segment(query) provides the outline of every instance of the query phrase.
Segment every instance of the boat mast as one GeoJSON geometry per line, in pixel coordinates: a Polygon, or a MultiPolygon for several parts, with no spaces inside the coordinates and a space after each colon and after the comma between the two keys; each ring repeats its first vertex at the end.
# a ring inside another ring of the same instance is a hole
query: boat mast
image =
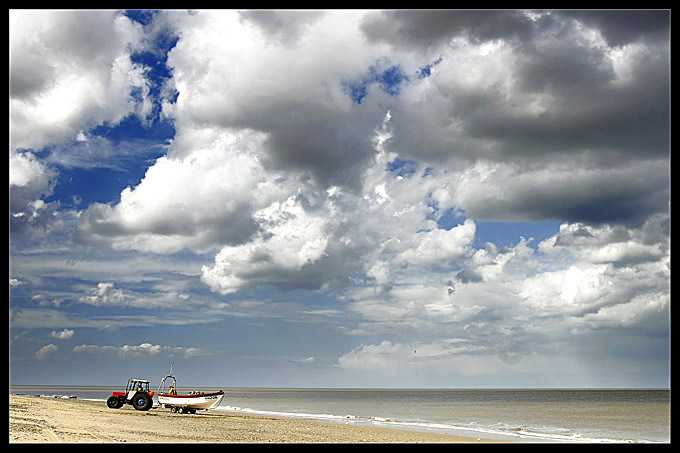
{"type": "Polygon", "coordinates": [[[162,378],[160,384],[159,383],[158,393],[165,393],[165,382],[167,378],[171,378],[173,382],[172,386],[176,387],[176,379],[172,374],[174,362],[171,362],[170,373],[170,374],[162,378]]]}

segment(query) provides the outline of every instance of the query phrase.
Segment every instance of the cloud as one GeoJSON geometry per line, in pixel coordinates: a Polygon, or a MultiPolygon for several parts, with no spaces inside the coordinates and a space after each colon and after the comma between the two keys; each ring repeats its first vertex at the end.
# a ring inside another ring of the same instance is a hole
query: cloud
{"type": "Polygon", "coordinates": [[[263,283],[281,282],[288,278],[295,278],[305,265],[312,265],[324,256],[329,240],[325,232],[326,221],[317,215],[309,215],[294,198],[290,198],[283,203],[276,203],[255,213],[253,217],[265,234],[246,244],[222,248],[215,258],[215,267],[211,268],[204,266],[202,280],[216,290],[223,294],[235,292],[250,281],[256,281],[265,276],[263,283]]]}
{"type": "MultiPolygon", "coordinates": [[[[468,205],[471,200],[458,199],[458,206],[474,218],[514,220],[504,212],[506,207],[518,207],[522,203],[533,208],[523,209],[516,217],[602,223],[639,223],[650,213],[667,211],[669,129],[668,39],[633,41],[625,46],[609,46],[596,29],[557,15],[531,26],[531,34],[518,34],[512,40],[501,37],[474,39],[449,28],[449,41],[437,49],[438,64],[430,68],[430,76],[414,78],[400,87],[400,96],[391,99],[393,133],[391,147],[401,158],[427,162],[435,168],[500,170],[506,178],[511,172],[518,176],[503,185],[513,191],[498,202],[480,203],[483,209],[468,205]],[[561,174],[560,185],[533,179],[543,172],[561,174]],[[580,195],[587,188],[592,200],[580,195]],[[531,193],[539,198],[538,204],[529,199],[531,193]],[[633,187],[621,182],[633,181],[633,187]]],[[[375,13],[378,17],[387,14],[403,17],[412,26],[427,33],[428,14],[409,14],[410,12],[375,13]]],[[[471,185],[475,193],[487,193],[478,189],[473,182],[493,184],[493,173],[476,175],[471,185]]],[[[479,37],[472,25],[469,33],[479,37]]],[[[451,172],[454,178],[465,171],[451,172]]],[[[461,12],[451,11],[450,16],[457,16],[461,12]]],[[[485,12],[473,12],[484,17],[485,12]]]]}
{"type": "Polygon", "coordinates": [[[667,234],[669,231],[668,216],[658,215],[649,218],[643,225],[635,229],[625,228],[615,225],[608,225],[597,227],[581,224],[565,224],[560,227],[559,233],[539,244],[540,250],[553,255],[566,250],[583,260],[594,263],[612,263],[617,266],[627,266],[641,263],[658,261],[669,255],[669,243],[667,234]]]}
{"type": "Polygon", "coordinates": [[[462,36],[474,41],[483,41],[497,39],[511,39],[516,36],[524,38],[531,33],[534,26],[533,22],[527,14],[521,11],[478,11],[468,10],[405,11],[387,11],[373,12],[362,19],[361,29],[368,39],[392,44],[394,46],[403,46],[419,50],[442,46],[457,36],[462,36]]]}
{"type": "Polygon", "coordinates": [[[132,316],[126,314],[105,316],[99,315],[89,317],[79,314],[69,312],[62,309],[13,307],[10,313],[10,320],[13,328],[24,329],[32,329],[47,328],[51,329],[64,328],[91,328],[109,330],[131,327],[176,326],[209,324],[217,322],[221,319],[215,316],[206,319],[205,312],[197,312],[189,315],[185,312],[179,314],[173,311],[168,313],[137,314],[132,316]]]}
{"type": "MultiPolygon", "coordinates": [[[[663,230],[664,219],[656,219],[637,229],[618,227],[587,228],[582,225],[563,225],[558,233],[532,248],[525,239],[512,246],[502,248],[489,244],[464,258],[462,270],[450,269],[438,275],[414,278],[420,274],[403,276],[386,290],[376,281],[376,286],[355,287],[346,293],[350,309],[360,314],[362,320],[352,333],[356,335],[397,339],[402,341],[385,340],[381,343],[356,349],[344,355],[339,362],[343,368],[357,368],[364,359],[367,367],[386,367],[394,372],[411,369],[411,364],[399,365],[406,359],[395,354],[409,352],[415,338],[424,344],[434,343],[455,331],[460,342],[475,350],[476,356],[523,357],[538,354],[543,360],[559,351],[565,342],[573,345],[572,354],[586,354],[588,338],[613,335],[621,329],[633,329],[638,332],[654,332],[664,328],[670,306],[670,277],[668,239],[657,236],[663,230]],[[648,240],[656,245],[648,248],[644,245],[648,240]]],[[[445,364],[433,359],[429,366],[447,366],[453,373],[461,363],[457,359],[445,364]]],[[[427,360],[421,355],[424,368],[427,360]]]]}
{"type": "MultiPolygon", "coordinates": [[[[178,128],[175,150],[181,153],[185,142],[183,129],[197,126],[256,130],[266,134],[267,164],[279,168],[304,170],[322,187],[335,184],[356,184],[357,171],[371,156],[370,138],[374,127],[382,120],[384,110],[355,105],[345,92],[344,81],[365,70],[380,56],[372,48],[363,46],[362,37],[356,30],[356,17],[362,13],[325,14],[313,21],[305,21],[304,33],[299,33],[294,47],[263,39],[259,31],[262,27],[252,27],[243,16],[262,24],[262,17],[270,14],[254,12],[202,12],[185,19],[181,38],[168,57],[168,64],[172,69],[177,90],[181,93],[175,105],[166,109],[178,128]]],[[[301,14],[281,13],[274,16],[293,20],[301,14]]]]}
{"type": "Polygon", "coordinates": [[[226,294],[259,284],[270,284],[285,289],[301,288],[314,289],[333,287],[343,288],[350,284],[349,276],[353,273],[366,272],[373,278],[389,280],[391,269],[410,267],[436,269],[452,265],[467,253],[474,237],[475,225],[471,220],[450,230],[439,230],[436,223],[437,214],[431,206],[431,191],[442,181],[415,173],[403,176],[389,166],[397,157],[386,151],[381,142],[387,135],[379,130],[376,134],[373,164],[366,168],[362,176],[363,185],[360,193],[334,185],[323,192],[300,184],[296,193],[283,201],[275,201],[253,214],[258,232],[244,244],[223,247],[215,258],[215,265],[202,267],[202,280],[214,290],[226,294]]]}
{"type": "MultiPolygon", "coordinates": [[[[119,288],[112,282],[100,282],[95,287],[85,288],[85,294],[78,297],[76,302],[97,307],[109,307],[138,308],[150,310],[161,308],[171,310],[191,311],[200,306],[204,313],[209,312],[215,315],[221,314],[228,305],[208,297],[190,294],[190,288],[183,288],[181,284],[174,288],[172,283],[177,284],[177,280],[169,279],[159,280],[153,288],[141,290],[134,290],[119,288]]],[[[174,319],[170,314],[168,318],[158,318],[158,322],[183,323],[174,319]]],[[[196,321],[189,318],[185,318],[188,323],[196,321]]]]}
{"type": "Polygon", "coordinates": [[[338,366],[355,377],[380,375],[384,382],[388,382],[390,386],[417,385],[420,380],[419,376],[428,375],[430,381],[441,385],[446,382],[460,382],[464,379],[485,377],[502,371],[506,375],[507,382],[514,381],[517,375],[523,377],[537,371],[540,359],[526,354],[523,358],[523,366],[519,367],[505,364],[493,356],[486,355],[486,347],[472,344],[467,339],[454,337],[441,339],[426,343],[417,342],[403,343],[395,343],[385,340],[378,344],[363,344],[338,358],[338,366]]]}
{"type": "Polygon", "coordinates": [[[46,358],[50,355],[56,352],[58,348],[55,344],[49,344],[42,347],[37,351],[35,352],[34,357],[34,358],[38,360],[42,360],[46,358]]]}
{"type": "Polygon", "coordinates": [[[73,348],[73,352],[77,353],[100,354],[115,354],[121,357],[155,356],[162,353],[171,356],[192,357],[203,353],[199,348],[192,348],[168,346],[156,345],[149,343],[142,343],[138,345],[108,346],[89,345],[83,344],[73,348]]]}
{"type": "Polygon", "coordinates": [[[289,360],[295,363],[312,363],[316,361],[315,357],[311,356],[309,357],[293,357],[289,360]]]}
{"type": "Polygon", "coordinates": [[[128,114],[135,113],[136,105],[131,96],[133,89],[145,89],[142,67],[131,62],[130,57],[131,49],[137,48],[142,37],[141,27],[118,12],[112,11],[11,11],[10,18],[10,113],[11,120],[10,149],[31,148],[36,149],[75,138],[81,129],[106,122],[115,124],[128,114]]]}
{"type": "Polygon", "coordinates": [[[268,40],[281,42],[283,44],[288,46],[296,44],[301,36],[306,32],[308,27],[323,16],[324,13],[320,11],[281,11],[259,10],[250,10],[248,11],[239,11],[238,14],[241,19],[256,25],[267,36],[268,40]]]}
{"type": "Polygon", "coordinates": [[[669,35],[669,25],[670,15],[668,10],[564,10],[554,13],[560,16],[571,17],[583,23],[593,26],[599,30],[611,46],[624,46],[639,39],[666,40],[669,35]]]}
{"type": "Polygon", "coordinates": [[[56,203],[45,203],[42,198],[52,194],[56,180],[57,173],[46,165],[31,152],[11,152],[9,161],[10,177],[9,187],[10,191],[10,222],[12,235],[18,237],[28,234],[33,230],[46,229],[55,218],[56,203]]]}
{"type": "Polygon", "coordinates": [[[143,250],[161,253],[172,253],[184,249],[207,250],[217,245],[242,242],[253,234],[253,212],[279,194],[287,190],[285,181],[278,180],[276,174],[269,174],[263,168],[258,155],[257,146],[263,141],[259,135],[246,133],[225,133],[182,158],[162,157],[151,166],[138,186],[134,188],[127,187],[121,194],[120,202],[113,206],[100,203],[92,204],[82,213],[78,227],[79,238],[84,241],[110,243],[114,248],[143,250]]]}
{"type": "Polygon", "coordinates": [[[61,332],[53,331],[50,334],[51,337],[57,339],[64,340],[72,338],[74,335],[74,331],[69,329],[63,329],[61,332]]]}
{"type": "Polygon", "coordinates": [[[402,262],[419,266],[424,266],[434,268],[450,268],[455,261],[462,258],[469,252],[469,248],[472,244],[475,236],[475,222],[467,218],[464,223],[448,230],[442,229],[436,229],[415,233],[413,246],[406,249],[395,259],[397,263],[402,262]]]}
{"type": "Polygon", "coordinates": [[[479,220],[512,221],[558,219],[570,222],[584,222],[593,224],[616,223],[638,226],[653,214],[666,212],[669,192],[668,161],[660,159],[616,165],[611,168],[575,168],[573,164],[559,163],[538,166],[480,161],[460,171],[448,173],[449,181],[433,195],[441,205],[455,206],[464,210],[468,216],[479,220]]]}
{"type": "MultiPolygon", "coordinates": [[[[609,156],[638,154],[662,156],[668,153],[668,75],[667,42],[654,43],[623,50],[607,48],[580,31],[574,30],[570,40],[556,40],[550,33],[536,39],[530,51],[525,47],[515,47],[504,41],[455,47],[442,57],[443,61],[435,67],[429,97],[436,93],[442,96],[448,111],[439,124],[446,121],[456,133],[450,143],[455,145],[457,136],[472,151],[479,147],[490,157],[498,158],[529,157],[554,158],[565,152],[579,154],[587,151],[609,156]],[[503,72],[487,70],[499,66],[505,67],[503,72]],[[625,75],[616,69],[627,67],[625,75]]],[[[446,141],[434,149],[447,150],[446,141]]]]}
{"type": "MultiPolygon", "coordinates": [[[[44,199],[52,195],[59,173],[51,158],[51,146],[60,148],[77,143],[83,132],[96,126],[117,124],[128,115],[139,115],[144,118],[148,112],[148,88],[144,65],[132,62],[131,55],[143,46],[144,31],[142,27],[116,11],[24,11],[12,10],[10,14],[10,184],[11,234],[16,238],[40,238],[47,230],[63,229],[63,222],[58,202],[46,203],[44,199]]],[[[98,154],[106,154],[107,147],[91,147],[88,158],[98,154]]]]}
{"type": "MultiPolygon", "coordinates": [[[[663,40],[636,42],[622,49],[607,46],[590,27],[558,15],[520,12],[406,12],[297,14],[223,11],[173,16],[174,26],[183,32],[166,59],[179,95],[175,103],[165,103],[164,115],[173,119],[177,132],[166,157],[160,158],[137,187],[124,190],[118,205],[93,204],[82,214],[78,230],[81,239],[94,243],[108,243],[117,248],[172,253],[186,248],[201,251],[227,245],[219,262],[235,253],[254,258],[256,248],[269,257],[276,256],[274,238],[258,215],[292,198],[337,187],[364,194],[384,188],[372,180],[375,131],[390,108],[390,148],[402,159],[411,159],[420,169],[427,168],[441,184],[431,196],[440,206],[460,210],[473,219],[511,221],[557,219],[571,222],[641,224],[650,215],[667,210],[668,184],[667,142],[663,142],[663,122],[648,119],[668,117],[662,101],[668,95],[663,40]],[[435,59],[417,57],[397,40],[388,50],[378,32],[386,15],[404,25],[393,29],[408,36],[440,30],[452,41],[442,45],[427,77],[415,77],[417,70],[435,59]],[[404,69],[398,91],[392,93],[369,84],[359,105],[346,88],[382,60],[404,69]],[[648,72],[660,79],[650,85],[648,72]],[[636,106],[622,104],[633,98],[636,106]],[[564,76],[573,70],[579,77],[564,76]]],[[[334,226],[327,223],[309,234],[307,245],[326,240],[334,226]]],[[[259,267],[242,271],[257,276],[267,269],[266,258],[259,267]]],[[[243,276],[230,275],[238,283],[223,288],[238,288],[243,276]]]]}

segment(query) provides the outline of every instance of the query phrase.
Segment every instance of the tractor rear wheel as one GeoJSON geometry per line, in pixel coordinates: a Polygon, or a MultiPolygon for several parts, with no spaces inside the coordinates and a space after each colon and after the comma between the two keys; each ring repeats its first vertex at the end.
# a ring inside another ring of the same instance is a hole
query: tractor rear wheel
{"type": "Polygon", "coordinates": [[[147,393],[139,392],[134,395],[132,401],[132,405],[136,410],[145,411],[149,410],[152,406],[153,402],[151,397],[147,393]]]}

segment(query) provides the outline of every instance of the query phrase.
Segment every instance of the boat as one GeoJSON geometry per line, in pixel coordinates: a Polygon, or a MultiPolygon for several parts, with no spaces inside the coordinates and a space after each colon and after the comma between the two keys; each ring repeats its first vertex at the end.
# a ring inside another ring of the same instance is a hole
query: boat
{"type": "Polygon", "coordinates": [[[172,374],[172,369],[174,362],[171,365],[170,374],[164,377],[159,385],[157,396],[160,407],[168,407],[174,413],[194,413],[198,410],[208,410],[216,408],[221,402],[225,394],[222,390],[215,392],[204,392],[194,391],[184,394],[178,394],[173,391],[176,387],[176,379],[172,374]],[[168,384],[168,390],[165,389],[168,384]]]}
{"type": "Polygon", "coordinates": [[[169,394],[158,394],[158,401],[161,407],[169,407],[171,412],[190,413],[195,413],[197,409],[202,410],[208,410],[213,409],[219,405],[225,393],[221,390],[217,392],[207,393],[198,392],[194,394],[173,395],[169,394]]]}

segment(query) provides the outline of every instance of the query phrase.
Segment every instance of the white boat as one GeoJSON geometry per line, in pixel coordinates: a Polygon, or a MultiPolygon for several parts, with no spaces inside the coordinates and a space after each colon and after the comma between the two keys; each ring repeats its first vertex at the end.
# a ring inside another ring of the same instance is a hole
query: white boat
{"type": "Polygon", "coordinates": [[[174,395],[165,393],[164,394],[158,393],[158,402],[163,407],[169,407],[172,412],[185,412],[192,413],[197,409],[206,410],[213,409],[219,405],[225,393],[221,391],[208,393],[178,394],[174,395]]]}
{"type": "Polygon", "coordinates": [[[196,409],[203,410],[215,409],[221,402],[225,393],[221,390],[214,392],[198,392],[196,391],[185,394],[177,394],[174,390],[176,387],[176,379],[172,374],[172,366],[174,362],[171,366],[170,374],[163,378],[159,386],[157,396],[159,405],[163,407],[169,407],[173,413],[177,412],[184,413],[195,413],[196,409]],[[172,385],[167,382],[168,378],[172,380],[172,385]],[[169,391],[165,389],[166,384],[169,384],[169,391]]]}

